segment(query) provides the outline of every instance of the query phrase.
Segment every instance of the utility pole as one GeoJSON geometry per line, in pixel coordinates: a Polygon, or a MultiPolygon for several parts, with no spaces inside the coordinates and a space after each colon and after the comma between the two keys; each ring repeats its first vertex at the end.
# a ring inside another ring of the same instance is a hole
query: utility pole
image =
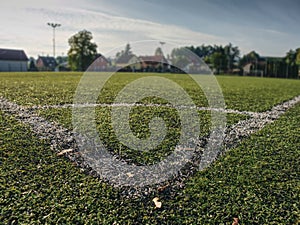
{"type": "Polygon", "coordinates": [[[55,30],[56,28],[61,26],[61,24],[55,23],[47,23],[47,25],[53,28],[53,56],[55,59],[55,30]]]}

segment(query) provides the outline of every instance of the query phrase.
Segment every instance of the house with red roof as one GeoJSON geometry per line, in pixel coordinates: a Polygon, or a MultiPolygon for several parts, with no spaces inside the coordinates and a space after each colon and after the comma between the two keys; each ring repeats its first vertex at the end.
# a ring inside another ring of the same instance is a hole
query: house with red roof
{"type": "Polygon", "coordinates": [[[99,54],[97,54],[96,58],[93,63],[92,63],[88,69],[88,71],[98,71],[96,72],[104,71],[108,71],[110,68],[110,64],[109,60],[104,57],[103,55],[99,54]]]}
{"type": "Polygon", "coordinates": [[[166,58],[162,55],[155,55],[153,56],[140,56],[139,59],[141,63],[141,68],[142,66],[143,71],[148,72],[161,72],[166,71],[166,70],[168,67],[168,62],[166,58]]]}
{"type": "Polygon", "coordinates": [[[57,65],[57,63],[54,57],[44,56],[39,56],[36,63],[36,66],[39,71],[55,71],[55,69],[57,65]]]}

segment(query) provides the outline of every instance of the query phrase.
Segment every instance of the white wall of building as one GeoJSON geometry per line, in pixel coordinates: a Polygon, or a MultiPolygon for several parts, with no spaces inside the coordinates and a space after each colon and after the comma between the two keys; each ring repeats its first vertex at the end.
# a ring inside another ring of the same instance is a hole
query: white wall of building
{"type": "Polygon", "coordinates": [[[4,60],[0,60],[0,72],[26,72],[27,70],[28,64],[27,66],[27,61],[14,61],[4,60]]]}

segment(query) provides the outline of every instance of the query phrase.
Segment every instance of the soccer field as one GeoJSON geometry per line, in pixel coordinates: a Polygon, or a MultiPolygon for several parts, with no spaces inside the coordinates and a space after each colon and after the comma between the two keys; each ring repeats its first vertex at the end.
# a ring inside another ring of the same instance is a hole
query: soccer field
{"type": "MultiPolygon", "coordinates": [[[[227,107],[221,110],[226,119],[226,129],[222,151],[214,162],[206,169],[198,172],[192,165],[188,173],[188,167],[176,177],[161,184],[155,184],[136,190],[121,187],[115,188],[108,182],[84,168],[74,158],[75,153],[64,144],[65,137],[57,137],[66,134],[73,129],[72,117],[73,97],[83,73],[0,73],[0,155],[1,177],[0,201],[1,209],[0,221],[4,223],[35,224],[223,224],[231,224],[235,217],[239,218],[241,224],[298,224],[300,219],[300,103],[300,80],[229,76],[216,76],[227,107]],[[157,196],[162,204],[161,208],[156,208],[153,200],[157,196]]],[[[141,77],[163,77],[174,81],[186,91],[195,104],[199,119],[200,132],[199,136],[200,144],[205,145],[205,139],[211,131],[212,111],[203,92],[189,76],[181,74],[117,73],[105,85],[94,107],[96,127],[100,137],[110,153],[134,165],[152,165],[164,159],[172,153],[180,137],[181,123],[176,108],[172,107],[165,100],[151,96],[143,99],[135,105],[128,105],[131,109],[129,120],[132,133],[137,137],[143,139],[149,138],[150,134],[149,124],[152,118],[157,116],[163,119],[167,127],[167,134],[159,146],[153,151],[138,152],[127,147],[119,141],[112,126],[111,111],[114,107],[120,107],[113,102],[117,95],[127,84],[141,77]]]]}

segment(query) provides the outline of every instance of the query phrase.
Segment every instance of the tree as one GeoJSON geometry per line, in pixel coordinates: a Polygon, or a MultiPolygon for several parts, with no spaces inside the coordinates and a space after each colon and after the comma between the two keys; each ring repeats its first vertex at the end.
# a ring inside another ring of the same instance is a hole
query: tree
{"type": "Polygon", "coordinates": [[[155,51],[155,56],[163,56],[163,53],[161,48],[159,46],[155,51]]]}
{"type": "Polygon", "coordinates": [[[131,47],[129,43],[127,43],[127,46],[126,44],[124,54],[127,55],[132,55],[131,47]]]}
{"type": "Polygon", "coordinates": [[[296,58],[296,64],[298,68],[297,67],[298,71],[297,70],[298,74],[297,72],[297,78],[299,78],[300,74],[299,75],[300,65],[300,48],[299,48],[297,49],[296,50],[297,53],[296,58]]]}
{"type": "Polygon", "coordinates": [[[296,63],[299,67],[300,65],[300,48],[296,49],[296,63]]]}
{"type": "Polygon", "coordinates": [[[34,58],[32,57],[31,56],[29,60],[29,64],[28,68],[29,66],[28,70],[31,71],[37,71],[36,64],[34,63],[36,63],[34,58]]]}
{"type": "Polygon", "coordinates": [[[129,56],[133,55],[132,50],[131,52],[131,47],[129,43],[127,43],[125,47],[125,49],[120,52],[117,52],[116,55],[116,59],[120,58],[121,57],[129,56]]]}
{"type": "Polygon", "coordinates": [[[203,45],[195,47],[194,46],[186,47],[188,49],[194,53],[201,58],[206,58],[210,56],[214,51],[213,45],[212,47],[211,45],[205,46],[203,43],[203,45]]]}
{"type": "Polygon", "coordinates": [[[210,60],[214,69],[216,70],[216,74],[219,74],[222,69],[224,71],[226,69],[228,61],[227,60],[226,55],[219,51],[220,52],[215,52],[210,56],[210,60]]]}
{"type": "Polygon", "coordinates": [[[70,48],[68,52],[68,61],[71,68],[71,70],[78,71],[82,71],[86,70],[96,57],[97,51],[97,46],[96,44],[91,42],[92,38],[92,33],[86,30],[84,30],[80,31],[71,37],[68,41],[70,46],[70,48]]]}
{"type": "Polygon", "coordinates": [[[221,45],[213,45],[215,46],[207,45],[203,45],[195,47],[191,46],[186,48],[188,49],[204,60],[205,63],[209,64],[213,67],[218,71],[222,70],[225,71],[231,71],[234,67],[234,63],[236,63],[239,57],[240,53],[240,52],[237,46],[234,46],[230,43],[224,47],[221,45]],[[223,64],[226,62],[228,64],[223,64]]]}
{"type": "Polygon", "coordinates": [[[233,67],[234,69],[234,64],[237,60],[239,58],[240,52],[237,46],[234,47],[230,42],[229,44],[224,47],[224,52],[226,56],[227,60],[228,63],[227,68],[228,71],[232,71],[233,67]]]}
{"type": "Polygon", "coordinates": [[[293,77],[297,77],[298,75],[298,70],[300,63],[300,50],[299,48],[295,50],[289,50],[291,51],[287,52],[284,60],[286,64],[286,78],[290,77],[289,76],[293,77]]]}
{"type": "Polygon", "coordinates": [[[285,60],[286,66],[286,77],[288,77],[290,70],[290,68],[288,67],[294,66],[296,63],[296,52],[292,50],[290,50],[290,51],[286,53],[286,56],[284,62],[285,60]]]}
{"type": "Polygon", "coordinates": [[[171,59],[172,65],[178,68],[185,68],[190,62],[189,55],[190,55],[188,50],[186,48],[182,47],[180,48],[174,48],[171,53],[171,59]]]}
{"type": "Polygon", "coordinates": [[[241,67],[242,67],[249,63],[257,63],[255,62],[259,61],[260,57],[259,54],[254,51],[251,51],[251,52],[245,55],[241,58],[240,62],[239,62],[241,67]]]}
{"type": "Polygon", "coordinates": [[[57,64],[59,65],[63,63],[68,62],[68,57],[66,56],[57,56],[56,59],[57,64]]]}

